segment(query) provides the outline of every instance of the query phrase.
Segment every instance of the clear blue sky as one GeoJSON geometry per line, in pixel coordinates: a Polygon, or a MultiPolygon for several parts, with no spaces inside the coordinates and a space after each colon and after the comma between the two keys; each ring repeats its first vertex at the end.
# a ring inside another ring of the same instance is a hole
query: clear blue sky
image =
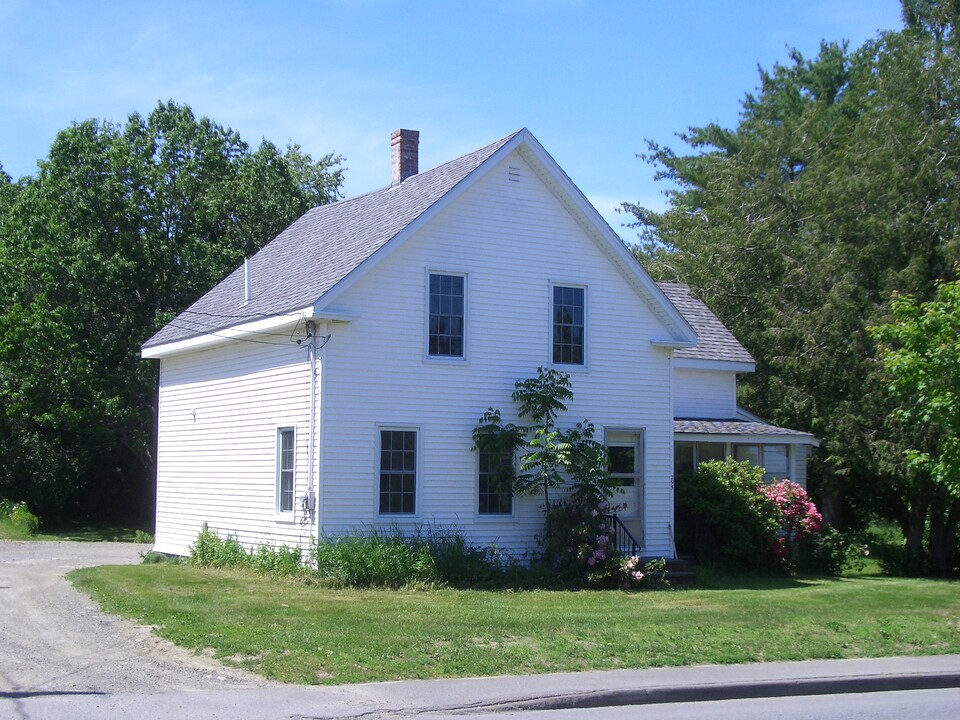
{"type": "Polygon", "coordinates": [[[345,157],[347,197],[389,183],[389,132],[399,126],[421,130],[421,169],[428,169],[526,125],[614,227],[629,241],[635,236],[613,209],[625,200],[660,208],[665,203],[651,167],[635,157],[648,139],[671,144],[677,131],[711,122],[735,126],[743,96],[758,86],[758,70],[787,60],[789,46],[814,57],[821,39],[850,41],[851,47],[902,24],[899,0],[442,0],[334,0],[212,1],[0,0],[0,163],[13,178],[33,173],[59,130],[90,116],[122,123],[132,110],[146,115],[160,100],[173,99],[236,130],[253,146],[263,137],[281,146],[292,140],[316,157],[333,151],[345,157]]]}

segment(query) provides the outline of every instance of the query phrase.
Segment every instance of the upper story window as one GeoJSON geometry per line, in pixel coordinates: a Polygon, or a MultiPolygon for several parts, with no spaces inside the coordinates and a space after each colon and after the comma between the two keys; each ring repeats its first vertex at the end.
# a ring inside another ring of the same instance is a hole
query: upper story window
{"type": "Polygon", "coordinates": [[[465,301],[465,279],[464,275],[433,273],[429,273],[428,355],[432,357],[441,357],[464,358],[465,301]]]}
{"type": "Polygon", "coordinates": [[[554,363],[581,365],[585,365],[585,290],[581,287],[554,285],[553,290],[553,327],[552,358],[554,363]]]}
{"type": "Polygon", "coordinates": [[[295,455],[295,432],[293,428],[281,428],[277,430],[276,508],[278,513],[292,513],[294,509],[295,477],[294,471],[295,455]]]}

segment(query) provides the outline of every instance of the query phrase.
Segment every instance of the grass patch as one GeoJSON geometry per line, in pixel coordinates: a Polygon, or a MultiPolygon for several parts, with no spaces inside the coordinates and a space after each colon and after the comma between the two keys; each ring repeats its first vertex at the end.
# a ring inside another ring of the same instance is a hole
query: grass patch
{"type": "Polygon", "coordinates": [[[152,543],[153,535],[137,528],[127,526],[75,522],[55,527],[44,527],[40,532],[25,539],[51,541],[106,542],[152,543]]]}
{"type": "Polygon", "coordinates": [[[378,590],[327,589],[243,570],[212,570],[171,563],[136,566],[87,568],[69,574],[71,581],[99,601],[106,610],[157,627],[158,634],[197,652],[207,647],[228,664],[243,667],[283,682],[317,684],[685,665],[689,664],[960,653],[960,582],[872,577],[817,579],[712,578],[711,589],[636,593],[612,591],[564,591],[378,590]]]}

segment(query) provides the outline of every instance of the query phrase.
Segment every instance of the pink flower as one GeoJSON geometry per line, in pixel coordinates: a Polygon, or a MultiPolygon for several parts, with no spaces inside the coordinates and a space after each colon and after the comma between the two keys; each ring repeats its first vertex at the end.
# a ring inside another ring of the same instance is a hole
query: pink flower
{"type": "Polygon", "coordinates": [[[592,566],[596,564],[596,559],[592,556],[591,556],[587,558],[587,565],[592,566]]]}

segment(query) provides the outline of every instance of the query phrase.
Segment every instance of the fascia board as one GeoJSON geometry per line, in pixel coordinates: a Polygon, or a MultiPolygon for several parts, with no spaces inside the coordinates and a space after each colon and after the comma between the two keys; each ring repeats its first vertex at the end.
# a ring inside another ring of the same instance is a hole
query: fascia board
{"type": "Polygon", "coordinates": [[[742,362],[736,361],[713,360],[690,358],[674,358],[674,368],[703,370],[726,371],[737,373],[745,373],[754,372],[756,368],[755,363],[742,362]]]}
{"type": "Polygon", "coordinates": [[[675,441],[729,442],[734,443],[768,444],[809,445],[819,447],[819,441],[815,436],[807,434],[797,435],[782,435],[739,433],[716,434],[708,433],[687,433],[674,431],[674,437],[675,441]]]}
{"type": "Polygon", "coordinates": [[[282,329],[307,319],[315,319],[312,306],[301,310],[261,319],[221,329],[186,339],[141,349],[141,357],[145,359],[157,359],[205,349],[237,340],[247,339],[258,334],[282,329]]]}
{"type": "Polygon", "coordinates": [[[696,344],[697,336],[692,327],[666,296],[656,283],[605,220],[577,186],[529,131],[525,129],[517,136],[523,138],[524,157],[530,162],[532,157],[534,168],[550,179],[547,183],[588,233],[605,242],[609,251],[616,257],[623,272],[647,294],[645,300],[653,302],[668,330],[682,343],[696,344]]]}

